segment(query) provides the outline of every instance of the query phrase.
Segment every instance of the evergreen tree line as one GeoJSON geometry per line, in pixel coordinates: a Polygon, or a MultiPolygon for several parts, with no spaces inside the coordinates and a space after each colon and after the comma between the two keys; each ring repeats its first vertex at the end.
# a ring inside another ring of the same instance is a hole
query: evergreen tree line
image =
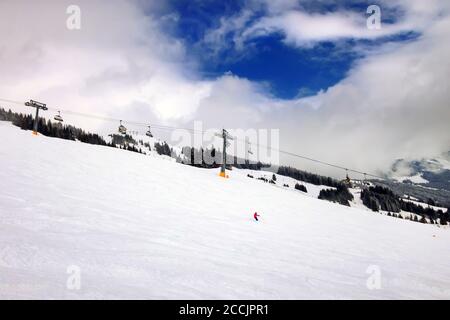
{"type": "Polygon", "coordinates": [[[346,186],[342,184],[338,184],[336,188],[337,189],[325,189],[321,190],[319,194],[318,199],[329,200],[327,201],[335,202],[341,204],[341,205],[350,206],[349,200],[350,201],[354,199],[353,195],[351,194],[346,186]]]}
{"type": "Polygon", "coordinates": [[[154,147],[156,151],[159,155],[164,155],[172,157],[172,150],[166,142],[160,143],[161,142],[156,142],[154,145],[154,147]]]}
{"type": "MultiPolygon", "coordinates": [[[[69,140],[78,140],[87,143],[108,146],[115,146],[107,143],[100,135],[85,132],[84,130],[68,125],[63,125],[59,123],[54,123],[49,120],[47,121],[43,118],[38,118],[38,132],[43,135],[53,137],[69,140]]],[[[0,120],[11,121],[14,125],[19,127],[24,130],[33,130],[34,124],[34,117],[31,115],[20,114],[10,111],[12,110],[6,111],[0,107],[0,120]]]]}
{"type": "MultiPolygon", "coordinates": [[[[233,158],[232,166],[237,168],[240,169],[247,169],[252,170],[259,171],[264,168],[270,167],[270,165],[269,164],[265,164],[259,161],[257,162],[250,161],[246,159],[247,160],[242,160],[242,158],[239,158],[235,156],[233,158]]],[[[228,159],[227,162],[228,164],[228,159]]]]}
{"type": "MultiPolygon", "coordinates": [[[[110,134],[111,139],[111,143],[107,143],[100,135],[90,133],[70,125],[64,125],[60,123],[56,123],[49,120],[47,121],[43,118],[38,118],[38,131],[41,135],[69,140],[77,140],[86,143],[120,148],[121,149],[139,153],[144,153],[141,148],[137,148],[138,144],[131,135],[110,134]]],[[[208,168],[215,168],[220,167],[222,156],[221,152],[214,148],[210,149],[197,149],[189,147],[185,147],[182,152],[185,156],[185,160],[178,156],[177,160],[183,163],[199,167],[208,168]],[[204,160],[216,157],[221,161],[204,160]]],[[[0,120],[9,121],[24,130],[33,130],[34,124],[34,117],[30,114],[23,114],[14,112],[0,108],[0,120]]],[[[259,170],[270,165],[265,165],[260,162],[254,163],[240,159],[229,155],[227,158],[227,168],[231,170],[231,166],[244,169],[259,170]]],[[[161,143],[157,142],[154,146],[158,154],[162,155],[173,156],[173,151],[166,142],[161,143]]],[[[140,141],[139,144],[151,150],[150,144],[146,142],[140,141]]]]}
{"type": "Polygon", "coordinates": [[[361,191],[361,199],[364,205],[374,211],[378,211],[380,210],[399,213],[402,209],[402,205],[400,199],[390,189],[380,186],[375,186],[361,191]]]}
{"type": "Polygon", "coordinates": [[[267,183],[273,184],[277,184],[276,183],[273,179],[270,179],[270,180],[264,177],[258,177],[257,180],[259,180],[263,181],[267,183]]]}
{"type": "Polygon", "coordinates": [[[404,195],[410,196],[416,198],[419,202],[428,203],[430,198],[433,200],[430,204],[434,202],[436,206],[450,208],[450,190],[438,189],[426,188],[422,186],[418,185],[413,185],[387,180],[372,180],[372,183],[386,187],[392,190],[396,194],[400,197],[404,195]]]}
{"type": "Polygon", "coordinates": [[[143,153],[145,154],[139,146],[139,148],[137,147],[138,143],[134,140],[132,136],[127,134],[124,135],[120,134],[110,134],[109,137],[111,137],[111,144],[116,146],[120,149],[138,153],[143,153]]]}
{"type": "Polygon", "coordinates": [[[336,188],[342,185],[340,182],[330,177],[323,176],[300,170],[291,167],[279,166],[277,173],[280,175],[287,176],[293,178],[297,180],[302,181],[316,185],[324,185],[336,188]]]}
{"type": "Polygon", "coordinates": [[[307,193],[307,189],[306,186],[305,186],[301,184],[296,183],[295,185],[295,189],[303,192],[307,193]]]}
{"type": "Polygon", "coordinates": [[[199,149],[188,146],[182,147],[181,156],[177,156],[177,162],[188,165],[203,168],[216,168],[220,166],[219,161],[216,161],[216,159],[220,159],[221,153],[214,148],[210,149],[206,149],[200,148],[199,149]]]}
{"type": "Polygon", "coordinates": [[[397,196],[388,188],[380,186],[375,186],[361,191],[361,198],[364,205],[376,212],[381,210],[391,212],[398,213],[402,211],[413,213],[422,217],[421,222],[427,221],[423,218],[426,217],[432,222],[433,222],[440,218],[440,224],[446,225],[449,220],[450,222],[450,212],[448,209],[445,213],[441,210],[435,210],[430,207],[425,207],[408,201],[404,201],[397,196]]]}
{"type": "MultiPolygon", "coordinates": [[[[206,168],[217,168],[221,166],[223,157],[222,152],[218,150],[213,147],[210,149],[208,148],[204,149],[203,147],[199,148],[199,149],[187,146],[182,148],[182,154],[184,158],[178,156],[177,161],[181,163],[197,167],[206,168]]],[[[231,170],[231,167],[235,167],[240,169],[261,170],[261,168],[270,166],[259,162],[254,163],[248,160],[244,160],[235,156],[227,155],[227,169],[231,170]]]]}
{"type": "MultiPolygon", "coordinates": [[[[139,149],[132,145],[127,145],[121,146],[122,142],[118,143],[119,135],[111,135],[113,138],[111,143],[107,143],[100,135],[87,132],[79,128],[69,125],[64,125],[60,123],[55,123],[49,120],[46,121],[44,118],[38,118],[38,132],[45,136],[58,138],[68,140],[77,140],[84,143],[113,147],[119,147],[119,148],[135,152],[141,152],[139,149]]],[[[16,113],[9,110],[7,111],[0,107],[0,120],[13,122],[12,124],[24,130],[33,130],[34,126],[34,117],[29,114],[16,113]]]]}
{"type": "Polygon", "coordinates": [[[132,144],[137,145],[138,143],[134,140],[132,136],[127,134],[123,135],[124,134],[110,134],[109,137],[111,137],[111,140],[113,144],[119,145],[132,144]]]}

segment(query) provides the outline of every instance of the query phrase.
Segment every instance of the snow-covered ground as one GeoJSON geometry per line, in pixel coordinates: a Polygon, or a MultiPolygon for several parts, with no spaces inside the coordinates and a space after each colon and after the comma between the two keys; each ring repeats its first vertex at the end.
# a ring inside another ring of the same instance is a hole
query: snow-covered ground
{"type": "Polygon", "coordinates": [[[73,299],[135,298],[190,299],[288,299],[317,298],[332,299],[369,298],[408,299],[413,298],[450,299],[450,230],[389,217],[358,208],[350,208],[320,200],[296,190],[248,178],[246,170],[232,170],[229,180],[218,177],[218,171],[185,166],[160,157],[152,157],[116,149],[32,135],[5,122],[0,122],[1,149],[0,156],[0,298],[73,299]],[[77,274],[73,270],[80,270],[80,290],[67,285],[77,274]],[[381,286],[378,290],[366,282],[376,283],[378,269],[381,286]],[[252,216],[256,210],[262,216],[259,222],[253,221],[252,216]]]}
{"type": "MultiPolygon", "coordinates": [[[[276,186],[273,187],[288,188],[285,190],[294,189],[297,183],[306,186],[307,192],[302,195],[307,195],[314,198],[318,197],[321,190],[326,189],[336,189],[328,186],[319,186],[294,179],[286,176],[275,174],[276,178],[276,186]],[[284,185],[288,185],[290,187],[285,187],[284,185]]],[[[245,175],[249,174],[255,178],[253,179],[261,178],[265,178],[271,180],[274,174],[273,172],[262,171],[248,170],[238,170],[234,169],[233,172],[237,171],[241,174],[245,174],[245,175]]],[[[295,190],[295,192],[301,192],[296,190],[295,190]]]]}
{"type": "Polygon", "coordinates": [[[400,182],[407,181],[409,180],[410,181],[413,183],[419,184],[423,183],[424,184],[428,183],[429,181],[423,178],[422,173],[418,173],[412,176],[395,176],[394,179],[400,182]]]}
{"type": "Polygon", "coordinates": [[[415,204],[424,208],[428,208],[429,207],[436,211],[440,210],[444,212],[448,211],[447,210],[447,208],[436,206],[429,205],[425,203],[415,200],[411,199],[403,198],[401,199],[406,202],[410,202],[415,204]]]}

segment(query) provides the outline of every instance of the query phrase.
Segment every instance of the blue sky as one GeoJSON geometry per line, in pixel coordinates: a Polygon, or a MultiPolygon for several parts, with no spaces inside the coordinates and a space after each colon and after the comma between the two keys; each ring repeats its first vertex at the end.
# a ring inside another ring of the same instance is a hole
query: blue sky
{"type": "MultiPolygon", "coordinates": [[[[363,45],[366,51],[377,47],[387,42],[398,42],[409,40],[418,35],[414,33],[403,33],[371,40],[363,39],[345,39],[339,42],[331,41],[319,42],[309,46],[301,47],[293,47],[283,41],[283,33],[274,33],[252,39],[245,43],[244,47],[237,48],[233,44],[233,37],[238,30],[229,33],[222,40],[221,49],[216,51],[217,43],[205,43],[204,39],[208,32],[220,27],[220,19],[231,19],[239,14],[244,10],[251,10],[251,15],[246,22],[247,26],[267,14],[267,9],[264,5],[239,1],[172,1],[169,10],[178,16],[172,34],[176,37],[183,40],[188,49],[188,54],[194,58],[199,65],[199,72],[206,79],[215,78],[227,72],[259,83],[266,87],[268,93],[279,99],[291,99],[315,94],[321,90],[325,90],[345,78],[355,60],[364,56],[359,49],[363,45]]],[[[299,1],[300,8],[310,14],[325,14],[341,10],[350,11],[358,14],[363,18],[368,17],[366,10],[368,1],[349,1],[335,2],[299,1]]],[[[390,8],[383,13],[383,23],[394,23],[402,15],[394,8],[390,8]]]]}
{"type": "Polygon", "coordinates": [[[274,35],[254,40],[250,49],[251,52],[244,56],[230,59],[225,57],[234,54],[232,49],[221,52],[217,60],[202,60],[202,70],[207,77],[225,73],[229,71],[237,76],[259,82],[268,87],[268,91],[278,98],[289,99],[307,95],[311,95],[336,83],[343,78],[358,54],[350,51],[340,55],[334,53],[340,49],[336,49],[332,43],[324,43],[312,49],[301,49],[293,48],[283,44],[279,36],[274,35]]]}

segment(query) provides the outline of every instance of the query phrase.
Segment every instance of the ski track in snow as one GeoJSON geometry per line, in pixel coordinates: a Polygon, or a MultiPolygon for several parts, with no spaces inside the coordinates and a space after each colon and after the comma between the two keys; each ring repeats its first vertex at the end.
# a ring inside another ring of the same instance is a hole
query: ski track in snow
{"type": "MultiPolygon", "coordinates": [[[[0,299],[153,299],[417,299],[450,299],[450,230],[388,217],[355,207],[351,208],[316,199],[297,190],[276,186],[246,177],[248,170],[232,170],[229,179],[218,178],[218,170],[200,169],[183,165],[158,157],[151,157],[116,149],[32,135],[5,122],[0,122],[1,147],[0,156],[0,299]],[[67,268],[73,264],[81,269],[81,290],[66,289],[67,268]],[[381,271],[381,290],[369,290],[365,283],[370,275],[365,272],[370,265],[378,265],[381,271]],[[252,215],[256,210],[261,216],[260,222],[253,222],[252,215]]],[[[305,184],[308,189],[316,187],[312,193],[318,193],[320,187],[305,184]]],[[[282,186],[282,178],[278,175],[278,184],[282,186]]]]}

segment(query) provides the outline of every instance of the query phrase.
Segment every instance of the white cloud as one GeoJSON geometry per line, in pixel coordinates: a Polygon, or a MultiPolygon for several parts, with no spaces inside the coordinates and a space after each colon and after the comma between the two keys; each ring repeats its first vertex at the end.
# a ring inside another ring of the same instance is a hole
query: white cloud
{"type": "Polygon", "coordinates": [[[21,1],[3,1],[0,5],[0,84],[0,92],[2,96],[17,99],[41,99],[51,105],[66,109],[140,119],[139,115],[126,113],[134,109],[133,105],[146,105],[150,116],[156,116],[162,121],[181,118],[191,113],[197,106],[201,98],[208,94],[208,84],[197,80],[194,70],[186,70],[184,65],[189,63],[185,57],[185,48],[182,42],[163,33],[157,17],[144,15],[136,2],[124,1],[116,1],[109,3],[102,1],[78,1],[77,5],[82,9],[81,30],[72,32],[66,28],[66,11],[69,1],[41,1],[37,2],[21,1]]]}
{"type": "MultiPolygon", "coordinates": [[[[366,21],[364,15],[347,12],[342,12],[322,14],[310,14],[294,10],[276,16],[264,17],[243,32],[241,37],[248,39],[264,36],[274,33],[282,33],[285,38],[285,42],[299,46],[308,46],[315,43],[323,41],[333,41],[345,38],[373,38],[393,33],[390,27],[379,30],[370,30],[365,27],[366,21]]],[[[396,26],[395,31],[400,31],[396,26]]]]}
{"type": "Polygon", "coordinates": [[[211,29],[206,32],[203,40],[203,44],[210,47],[214,54],[218,54],[220,50],[224,50],[224,47],[229,48],[236,47],[243,50],[242,44],[243,45],[241,38],[234,32],[237,30],[243,30],[249,22],[253,15],[252,10],[245,9],[236,15],[231,17],[221,17],[219,25],[217,28],[211,29]],[[228,38],[231,34],[232,36],[228,38]]]}
{"type": "MultiPolygon", "coordinates": [[[[448,77],[450,70],[449,17],[444,5],[431,0],[426,6],[420,1],[410,1],[401,26],[412,25],[423,34],[414,42],[398,44],[389,50],[381,47],[354,66],[347,78],[334,86],[311,97],[291,100],[282,100],[272,97],[265,86],[233,75],[225,75],[214,80],[202,80],[187,57],[185,44],[162,31],[161,25],[178,19],[159,19],[155,16],[145,15],[136,2],[114,1],[114,5],[103,1],[77,1],[82,10],[82,31],[68,31],[65,27],[67,1],[52,2],[1,1],[0,9],[0,97],[15,99],[41,99],[54,107],[142,121],[177,124],[199,119],[211,127],[248,128],[281,128],[281,148],[367,171],[387,168],[396,157],[428,157],[448,150],[450,145],[450,133],[448,129],[450,92],[448,77]],[[37,20],[35,12],[39,12],[39,23],[26,23],[37,20]]],[[[240,15],[241,19],[229,28],[225,19],[216,34],[210,33],[211,43],[218,42],[235,27],[255,37],[256,32],[280,30],[286,34],[286,43],[296,46],[321,40],[349,36],[369,37],[367,29],[359,30],[360,18],[341,12],[316,16],[303,13],[292,3],[281,2],[271,8],[269,17],[261,19],[248,30],[250,13],[240,15]],[[300,19],[308,28],[296,28],[296,19],[300,19]]],[[[86,127],[99,126],[99,121],[73,118],[69,122],[86,127]]],[[[290,163],[315,170],[309,163],[286,158],[290,163]]],[[[388,4],[393,6],[404,3],[398,1],[388,4]]],[[[326,173],[325,168],[321,167],[319,172],[326,173]]]]}
{"type": "MultiPolygon", "coordinates": [[[[440,15],[448,13],[448,4],[444,4],[438,0],[433,0],[425,2],[420,0],[403,0],[383,1],[379,2],[381,9],[381,29],[368,29],[366,23],[369,16],[365,8],[358,11],[347,9],[340,9],[336,11],[322,12],[310,12],[305,9],[305,4],[312,2],[307,0],[301,1],[280,0],[276,1],[250,2],[248,8],[244,9],[239,13],[229,17],[223,17],[218,28],[207,31],[203,41],[204,45],[219,51],[225,46],[234,45],[236,50],[243,50],[252,39],[267,36],[275,33],[283,35],[285,43],[298,47],[309,47],[324,41],[330,41],[335,42],[347,39],[374,39],[412,31],[421,32],[440,15]],[[255,17],[250,10],[256,8],[263,11],[264,15],[255,17]],[[228,38],[232,39],[231,43],[223,41],[228,38]],[[386,22],[392,19],[396,22],[386,22]]],[[[322,1],[325,5],[329,1],[322,1]]]]}
{"type": "MultiPolygon", "coordinates": [[[[208,104],[201,103],[197,118],[210,118],[214,114],[219,114],[224,123],[220,124],[231,127],[264,127],[281,129],[281,147],[302,154],[349,167],[372,172],[386,171],[396,158],[416,159],[435,156],[450,149],[450,131],[448,127],[450,119],[450,85],[447,78],[450,73],[450,62],[447,58],[450,54],[450,17],[445,15],[430,22],[419,39],[412,42],[401,43],[387,50],[381,47],[356,64],[345,79],[332,87],[311,97],[291,100],[279,100],[267,95],[261,87],[254,88],[242,84],[242,79],[236,78],[226,79],[234,84],[219,88],[222,94],[215,93],[214,87],[208,104]]],[[[337,172],[292,158],[285,158],[289,163],[313,170],[332,174],[337,172]]],[[[212,121],[213,125],[218,125],[217,121],[212,121]]]]}

